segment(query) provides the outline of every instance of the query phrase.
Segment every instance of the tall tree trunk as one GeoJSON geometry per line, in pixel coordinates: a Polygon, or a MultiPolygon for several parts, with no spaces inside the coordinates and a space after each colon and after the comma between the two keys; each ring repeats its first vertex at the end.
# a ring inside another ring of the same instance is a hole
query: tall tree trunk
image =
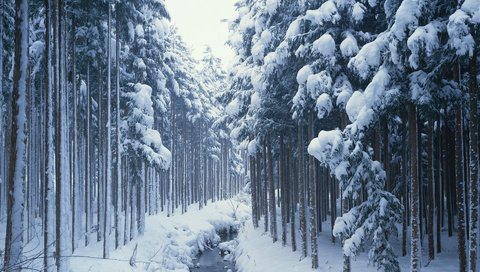
{"type": "MultiPolygon", "coordinates": [[[[315,194],[314,166],[314,157],[309,154],[308,173],[308,180],[309,184],[308,189],[308,195],[309,217],[311,250],[312,268],[317,270],[318,266],[318,253],[317,236],[316,217],[315,194]]],[[[309,141],[314,138],[313,125],[313,114],[314,113],[310,112],[308,118],[308,137],[309,141]]]]}
{"type": "Polygon", "coordinates": [[[23,220],[24,190],[25,163],[26,155],[26,147],[25,143],[26,139],[25,129],[26,119],[26,99],[27,77],[28,49],[28,0],[15,0],[15,7],[16,11],[15,20],[15,47],[14,70],[12,97],[12,128],[10,146],[11,144],[11,153],[9,167],[9,174],[7,184],[8,197],[7,206],[7,223],[6,230],[4,267],[6,271],[21,271],[21,267],[23,246],[23,236],[24,224],[23,220]]]}
{"type": "Polygon", "coordinates": [[[282,234],[282,245],[285,246],[287,242],[287,196],[288,194],[286,188],[286,172],[285,157],[286,159],[285,151],[285,147],[283,134],[281,134],[280,139],[279,147],[280,151],[279,160],[279,171],[280,175],[279,175],[281,187],[279,190],[282,192],[281,197],[281,214],[282,234]]]}
{"type": "Polygon", "coordinates": [[[55,178],[54,173],[55,169],[54,160],[55,151],[54,146],[54,121],[53,114],[54,108],[51,77],[52,76],[51,47],[51,0],[45,0],[45,40],[45,97],[45,118],[46,122],[45,129],[45,135],[46,139],[45,144],[45,166],[46,164],[44,191],[44,238],[44,272],[51,272],[56,270],[54,257],[54,245],[55,241],[54,230],[54,180],[55,178]]]}
{"type": "Polygon", "coordinates": [[[434,129],[433,118],[429,118],[428,122],[427,135],[428,139],[427,148],[428,164],[427,171],[428,189],[427,187],[428,209],[427,213],[428,229],[428,251],[429,261],[434,260],[435,256],[434,237],[434,222],[433,224],[434,216],[434,199],[433,176],[433,135],[434,129]]]}
{"type": "Polygon", "coordinates": [[[298,175],[299,197],[299,203],[300,203],[299,207],[300,211],[300,229],[302,245],[302,256],[305,257],[307,256],[307,240],[306,221],[305,198],[305,194],[304,171],[304,150],[303,126],[300,120],[298,122],[298,152],[299,156],[298,161],[299,161],[298,168],[298,175]]]}
{"type": "Polygon", "coordinates": [[[403,202],[404,208],[402,214],[402,256],[406,256],[407,252],[407,230],[408,212],[407,214],[408,206],[408,190],[407,169],[407,165],[408,157],[407,150],[407,130],[408,112],[403,110],[402,115],[402,181],[403,183],[402,188],[402,192],[403,202]]]}
{"type": "Polygon", "coordinates": [[[288,146],[289,154],[291,151],[289,162],[291,162],[292,169],[288,172],[290,173],[289,178],[290,179],[289,184],[290,196],[291,204],[290,202],[291,213],[291,217],[290,221],[291,225],[290,227],[291,241],[292,251],[295,252],[297,247],[296,242],[296,227],[295,222],[296,220],[295,215],[296,211],[296,207],[295,194],[296,196],[295,184],[294,179],[295,181],[295,174],[294,169],[296,169],[294,159],[291,158],[295,157],[293,155],[294,149],[292,143],[292,129],[289,129],[288,138],[288,146]]]}
{"type": "Polygon", "coordinates": [[[103,243],[103,258],[105,259],[109,258],[110,250],[110,237],[111,231],[110,222],[111,214],[110,216],[111,194],[112,168],[111,139],[111,4],[109,0],[108,4],[107,41],[107,121],[106,119],[107,124],[106,129],[107,129],[106,138],[106,178],[104,184],[104,208],[103,243]]]}
{"type": "Polygon", "coordinates": [[[73,104],[73,128],[72,151],[72,158],[71,167],[73,167],[72,190],[72,238],[71,242],[72,244],[72,253],[77,247],[81,225],[81,221],[82,217],[80,212],[81,210],[80,200],[81,200],[79,166],[80,163],[78,149],[79,151],[78,142],[78,138],[77,131],[80,129],[77,125],[77,107],[78,99],[77,95],[76,62],[76,41],[75,37],[76,27],[75,16],[72,16],[72,70],[73,104]]]}
{"type": "Polygon", "coordinates": [[[102,95],[103,91],[100,78],[103,78],[103,76],[100,69],[99,73],[98,92],[98,115],[97,119],[98,123],[97,158],[97,184],[96,188],[97,216],[97,242],[101,241],[103,236],[103,214],[104,216],[103,209],[103,182],[104,178],[103,167],[104,144],[103,113],[103,99],[102,95]]]}
{"type": "Polygon", "coordinates": [[[457,217],[458,246],[459,266],[459,272],[465,272],[467,269],[467,257],[466,249],[465,216],[465,198],[463,168],[463,151],[462,120],[462,108],[463,106],[461,102],[459,102],[455,108],[455,169],[456,191],[457,217]]]}
{"type": "MultiPolygon", "coordinates": [[[[3,52],[4,44],[3,40],[4,32],[4,13],[5,5],[4,0],[0,0],[0,18],[0,146],[6,146],[6,131],[7,129],[5,123],[5,117],[3,105],[5,98],[3,90],[3,79],[4,75],[3,62],[3,52]]],[[[6,172],[6,160],[8,149],[4,147],[0,154],[0,179],[2,182],[0,186],[0,216],[3,216],[3,211],[5,211],[3,194],[4,196],[4,185],[5,187],[7,173],[6,172]]]]}
{"type": "Polygon", "coordinates": [[[93,216],[92,208],[92,201],[93,189],[91,175],[91,168],[92,164],[90,160],[91,145],[90,144],[90,118],[91,113],[90,111],[91,107],[90,102],[91,102],[90,89],[90,62],[87,65],[87,75],[86,98],[86,119],[85,154],[85,160],[86,164],[85,171],[85,230],[85,246],[89,245],[89,236],[91,224],[92,223],[91,216],[93,216]]]}
{"type": "Polygon", "coordinates": [[[277,232],[276,215],[276,206],[275,189],[273,173],[273,167],[272,148],[272,144],[271,139],[272,138],[268,137],[267,142],[267,170],[268,175],[269,193],[269,201],[270,223],[270,230],[272,238],[274,243],[278,240],[277,232]]]}
{"type": "MultiPolygon", "coordinates": [[[[435,180],[435,189],[436,223],[436,228],[437,254],[441,252],[441,233],[443,210],[441,206],[443,202],[443,196],[441,186],[442,188],[441,176],[442,170],[442,156],[441,133],[442,135],[440,113],[437,114],[436,139],[435,143],[436,149],[436,167],[435,171],[436,175],[435,180]]],[[[442,174],[445,175],[445,173],[442,174]]]]}
{"type": "Polygon", "coordinates": [[[420,182],[418,177],[417,138],[417,121],[416,106],[411,103],[409,111],[409,130],[411,153],[410,151],[411,183],[411,252],[411,272],[421,271],[421,253],[419,219],[420,221],[419,214],[420,207],[419,204],[419,190],[420,182]]]}
{"type": "Polygon", "coordinates": [[[63,0],[54,0],[53,5],[55,10],[54,23],[54,67],[56,98],[56,155],[55,157],[56,181],[56,262],[58,271],[68,271],[68,260],[66,255],[70,253],[69,246],[71,244],[69,240],[70,236],[70,222],[69,217],[70,207],[70,197],[69,193],[70,185],[69,156],[68,152],[67,121],[67,96],[65,80],[66,76],[65,70],[66,60],[65,31],[66,27],[65,20],[65,8],[63,0]]]}
{"type": "Polygon", "coordinates": [[[477,49],[474,49],[474,53],[470,60],[470,76],[469,83],[470,105],[469,135],[470,141],[470,187],[471,189],[470,194],[471,207],[470,226],[470,238],[469,242],[470,254],[470,271],[473,272],[477,271],[477,263],[478,255],[477,251],[478,245],[478,222],[479,214],[478,192],[479,180],[478,169],[479,165],[478,150],[478,135],[479,131],[478,126],[478,88],[477,77],[478,73],[477,68],[477,49]]]}
{"type": "Polygon", "coordinates": [[[451,159],[455,156],[452,153],[453,148],[452,143],[452,139],[451,132],[448,126],[447,122],[445,122],[444,127],[444,144],[446,151],[445,150],[444,162],[445,168],[444,183],[446,190],[447,214],[448,235],[450,238],[453,234],[453,201],[454,189],[452,183],[454,183],[454,179],[453,174],[455,166],[451,159]]]}
{"type": "Polygon", "coordinates": [[[120,94],[120,37],[119,10],[118,5],[115,10],[116,36],[116,54],[115,58],[116,62],[116,82],[116,140],[116,180],[116,184],[115,211],[115,248],[118,248],[120,244],[123,239],[122,232],[120,228],[121,224],[121,210],[122,186],[121,157],[121,149],[122,151],[121,142],[120,127],[121,123],[120,94]]]}
{"type": "MultiPolygon", "coordinates": [[[[269,189],[269,180],[267,168],[267,143],[263,143],[263,160],[261,160],[263,164],[263,182],[260,182],[261,186],[257,186],[261,189],[260,191],[262,192],[258,194],[260,201],[259,201],[261,208],[261,212],[263,212],[264,218],[264,231],[267,232],[269,231],[269,222],[271,225],[269,218],[269,205],[268,201],[269,189]]],[[[259,159],[257,171],[259,178],[261,173],[260,161],[259,159]]]]}

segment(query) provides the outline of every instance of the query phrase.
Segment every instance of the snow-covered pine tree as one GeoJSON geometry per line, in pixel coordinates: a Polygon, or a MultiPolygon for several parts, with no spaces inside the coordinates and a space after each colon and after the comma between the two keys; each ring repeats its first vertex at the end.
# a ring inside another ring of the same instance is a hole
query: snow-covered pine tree
{"type": "MultiPolygon", "coordinates": [[[[459,245],[460,271],[466,271],[468,266],[468,271],[477,271],[478,249],[478,227],[479,209],[478,196],[479,174],[478,135],[479,131],[478,120],[478,84],[477,80],[478,74],[478,46],[480,35],[478,28],[480,21],[478,17],[480,14],[480,10],[478,1],[467,0],[462,3],[460,7],[449,17],[447,28],[449,39],[449,45],[454,49],[460,63],[469,66],[468,72],[469,114],[469,143],[470,165],[469,170],[470,188],[470,195],[467,197],[470,201],[469,206],[471,210],[465,211],[469,216],[470,222],[468,223],[469,243],[465,249],[465,241],[460,228],[458,233],[459,245]],[[465,251],[469,254],[467,257],[465,251]]],[[[459,216],[458,227],[461,228],[461,217],[459,216]]],[[[459,208],[458,212],[464,212],[460,209],[463,203],[459,203],[459,208]]]]}

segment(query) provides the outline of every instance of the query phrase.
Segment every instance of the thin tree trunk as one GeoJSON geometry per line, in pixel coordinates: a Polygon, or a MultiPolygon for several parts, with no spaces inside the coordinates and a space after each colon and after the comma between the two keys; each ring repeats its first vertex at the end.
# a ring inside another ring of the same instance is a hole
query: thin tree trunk
{"type": "Polygon", "coordinates": [[[106,146],[106,178],[104,184],[104,208],[103,243],[103,258],[105,259],[109,258],[110,250],[110,236],[111,232],[110,221],[111,216],[110,213],[111,196],[110,195],[111,190],[112,172],[112,167],[111,140],[111,3],[107,2],[108,6],[107,48],[107,121],[106,146]]]}
{"type": "Polygon", "coordinates": [[[54,160],[55,151],[54,146],[54,123],[53,114],[54,108],[51,77],[52,76],[51,47],[51,0],[45,0],[45,29],[46,27],[45,36],[45,97],[45,121],[46,119],[45,132],[46,141],[44,147],[46,152],[45,157],[45,163],[46,169],[45,173],[44,195],[45,197],[44,202],[44,272],[50,272],[55,271],[54,246],[55,241],[54,232],[54,177],[54,165],[55,161],[54,160]]]}
{"type": "Polygon", "coordinates": [[[11,153],[9,165],[9,174],[7,184],[8,197],[7,204],[7,222],[6,231],[4,267],[6,271],[21,271],[22,253],[23,249],[24,211],[23,207],[24,203],[24,185],[25,169],[26,147],[25,143],[26,137],[25,131],[26,117],[26,101],[28,50],[28,0],[15,0],[15,7],[16,11],[15,20],[15,47],[14,70],[12,97],[12,128],[10,146],[11,144],[11,153]]]}
{"type": "Polygon", "coordinates": [[[280,175],[279,175],[281,187],[280,190],[282,192],[281,199],[281,214],[282,234],[282,245],[285,246],[287,242],[287,196],[288,194],[286,188],[287,177],[286,170],[286,162],[285,147],[283,133],[280,137],[280,142],[279,147],[280,151],[279,162],[279,169],[280,175]]]}
{"type": "Polygon", "coordinates": [[[90,228],[92,221],[90,220],[93,213],[91,208],[92,206],[91,195],[93,194],[92,187],[91,170],[90,151],[91,153],[90,146],[90,110],[91,106],[90,104],[91,100],[90,93],[90,79],[89,81],[90,73],[90,62],[87,65],[87,75],[86,98],[86,129],[85,160],[86,164],[85,171],[85,230],[85,246],[89,245],[89,238],[90,228]]]}
{"type": "Polygon", "coordinates": [[[80,186],[79,169],[78,142],[77,129],[78,131],[77,120],[77,102],[76,67],[76,48],[75,33],[76,29],[75,16],[72,16],[72,70],[73,78],[72,76],[73,96],[73,128],[72,151],[72,158],[71,167],[73,167],[72,192],[72,238],[71,242],[72,244],[72,253],[77,247],[79,233],[81,226],[80,201],[80,186]]]}
{"type": "Polygon", "coordinates": [[[307,256],[307,242],[306,219],[305,200],[304,165],[304,149],[303,126],[299,120],[298,122],[298,149],[299,155],[298,162],[299,160],[298,170],[299,201],[300,203],[299,207],[300,209],[300,229],[302,245],[302,256],[305,257],[307,256]]]}
{"type": "Polygon", "coordinates": [[[407,168],[407,159],[408,161],[407,155],[407,123],[408,115],[407,111],[403,111],[402,116],[402,181],[403,183],[402,188],[403,202],[404,208],[402,214],[402,256],[406,256],[407,252],[407,230],[408,212],[407,214],[408,206],[408,191],[407,168]]]}
{"type": "Polygon", "coordinates": [[[470,196],[471,206],[470,227],[470,238],[469,242],[470,256],[469,255],[470,263],[470,271],[473,272],[477,271],[477,263],[478,255],[477,251],[478,245],[478,219],[479,215],[478,190],[479,182],[478,168],[479,164],[478,151],[478,107],[477,109],[478,100],[477,65],[477,49],[474,49],[474,53],[470,60],[470,76],[469,83],[470,105],[469,135],[470,141],[470,182],[471,194],[470,196]]]}
{"type": "Polygon", "coordinates": [[[267,142],[268,146],[267,147],[267,171],[268,175],[269,193],[269,199],[270,225],[270,230],[272,238],[274,243],[278,240],[277,230],[276,217],[276,204],[275,189],[273,173],[273,166],[272,149],[272,145],[270,137],[268,137],[267,142]]]}
{"type": "MultiPolygon", "coordinates": [[[[312,268],[317,269],[319,264],[318,263],[318,255],[317,234],[316,219],[315,194],[314,167],[314,156],[309,156],[308,171],[308,180],[309,184],[308,189],[309,218],[310,230],[311,250],[312,268]]],[[[310,142],[314,138],[313,125],[313,114],[314,113],[310,112],[308,118],[308,138],[310,142]]],[[[350,271],[348,264],[348,270],[346,270],[344,265],[344,271],[350,271]]],[[[349,258],[347,259],[349,264],[349,258]]]]}
{"type": "MultiPolygon", "coordinates": [[[[296,227],[295,223],[296,219],[295,216],[296,210],[296,206],[295,195],[296,195],[294,178],[295,176],[294,169],[296,169],[294,160],[290,159],[291,165],[293,169],[294,170],[290,170],[289,180],[290,179],[289,185],[289,189],[291,192],[290,197],[291,201],[290,205],[291,211],[291,221],[290,219],[291,227],[291,232],[290,230],[291,236],[291,241],[292,251],[295,252],[297,247],[296,242],[296,227]]],[[[289,129],[288,140],[288,150],[292,153],[290,158],[294,158],[293,157],[293,150],[292,139],[292,129],[289,129]]]]}
{"type": "Polygon", "coordinates": [[[428,163],[427,172],[428,186],[427,190],[428,206],[427,218],[428,224],[428,250],[429,262],[435,259],[434,234],[434,222],[433,224],[434,216],[434,199],[433,176],[433,130],[434,132],[433,118],[429,118],[428,122],[427,135],[428,139],[427,148],[428,163]]]}
{"type": "Polygon", "coordinates": [[[261,159],[258,160],[257,165],[258,165],[257,169],[257,173],[260,180],[258,188],[260,189],[258,194],[259,204],[260,205],[259,214],[263,212],[264,218],[264,231],[267,232],[269,231],[269,224],[271,224],[269,218],[269,205],[268,201],[269,189],[269,180],[267,168],[267,145],[265,142],[263,145],[263,151],[261,159]],[[263,182],[261,182],[261,170],[260,163],[263,163],[263,182]]]}
{"type": "Polygon", "coordinates": [[[436,220],[436,232],[437,250],[437,254],[441,252],[441,233],[442,217],[443,211],[441,205],[443,202],[443,195],[441,189],[441,183],[442,185],[441,178],[442,155],[441,134],[442,134],[440,118],[440,112],[437,116],[437,131],[436,135],[437,135],[435,144],[437,152],[436,153],[436,165],[435,174],[436,172],[435,184],[436,220]]]}
{"type": "Polygon", "coordinates": [[[462,142],[463,144],[462,129],[462,104],[460,101],[455,108],[455,169],[456,191],[457,217],[458,246],[459,266],[459,272],[463,272],[467,271],[467,261],[465,223],[465,202],[464,187],[463,164],[463,149],[462,142]]]}
{"type": "Polygon", "coordinates": [[[120,94],[120,38],[119,34],[120,30],[119,17],[119,10],[118,5],[115,10],[116,26],[116,54],[115,58],[116,62],[116,145],[116,183],[115,212],[115,248],[118,248],[122,240],[122,233],[120,228],[121,224],[121,210],[122,186],[121,157],[121,144],[120,127],[121,123],[120,94]]]}
{"type": "Polygon", "coordinates": [[[411,103],[409,113],[409,131],[411,151],[410,153],[411,159],[410,158],[411,174],[411,272],[421,271],[421,247],[420,243],[419,212],[420,208],[419,203],[419,187],[420,183],[418,178],[417,137],[417,121],[416,106],[411,103]]]}

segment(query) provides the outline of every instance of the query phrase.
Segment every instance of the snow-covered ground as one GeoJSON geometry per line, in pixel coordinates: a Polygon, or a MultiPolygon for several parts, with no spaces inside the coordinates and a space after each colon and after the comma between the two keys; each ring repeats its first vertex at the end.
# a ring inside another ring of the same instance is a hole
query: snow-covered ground
{"type": "MultiPolygon", "coordinates": [[[[174,216],[167,217],[166,213],[146,217],[146,230],[144,235],[139,235],[132,241],[116,250],[113,250],[114,241],[112,236],[110,258],[102,259],[103,242],[96,242],[96,233],[92,233],[90,241],[94,241],[86,247],[83,246],[84,241],[79,242],[80,246],[70,258],[70,272],[101,272],[110,271],[114,272],[133,271],[172,271],[187,272],[196,262],[192,259],[209,243],[217,243],[220,239],[216,232],[233,227],[239,229],[246,221],[250,221],[251,209],[249,205],[249,195],[242,193],[229,200],[208,203],[202,210],[198,210],[198,204],[191,205],[186,213],[182,215],[179,209],[174,216]],[[135,262],[134,266],[129,265],[133,254],[136,248],[135,262]]],[[[43,264],[43,240],[40,221],[38,222],[32,239],[26,246],[24,250],[25,258],[24,267],[28,267],[28,270],[42,270],[43,264]]],[[[0,230],[5,228],[5,224],[0,224],[0,230]]],[[[4,243],[4,237],[0,237],[0,242],[4,243]]]]}
{"type": "Polygon", "coordinates": [[[128,244],[110,253],[110,259],[106,260],[102,259],[102,243],[97,243],[84,248],[77,249],[71,260],[71,271],[75,272],[96,271],[114,271],[118,272],[127,271],[187,271],[195,264],[192,258],[202,251],[207,243],[220,241],[216,231],[232,227],[239,227],[250,219],[250,208],[245,201],[245,195],[240,195],[230,200],[210,203],[201,210],[198,210],[198,204],[192,205],[184,215],[176,214],[170,218],[163,214],[147,217],[146,222],[147,229],[144,236],[139,236],[128,244]],[[135,267],[130,266],[129,262],[133,254],[135,247],[137,247],[135,267]]]}
{"type": "MultiPolygon", "coordinates": [[[[310,257],[302,258],[301,253],[299,228],[297,231],[297,252],[291,252],[290,234],[287,235],[288,239],[287,247],[282,246],[281,239],[273,244],[269,233],[263,232],[263,221],[258,222],[261,227],[254,229],[252,224],[249,220],[239,233],[238,238],[239,244],[235,251],[235,259],[238,272],[303,272],[314,271],[311,267],[311,261],[310,257]]],[[[427,261],[427,237],[425,236],[423,240],[422,261],[422,271],[427,272],[449,272],[458,270],[458,261],[456,236],[448,237],[446,230],[442,234],[442,253],[437,259],[428,264],[427,261]]],[[[328,271],[341,272],[343,267],[342,249],[338,239],[334,245],[331,241],[330,231],[330,224],[326,222],[323,226],[324,230],[319,236],[318,243],[319,267],[317,271],[328,271]]],[[[368,263],[368,253],[363,253],[352,261],[352,271],[369,272],[377,270],[368,263]]],[[[410,271],[410,256],[398,257],[402,271],[410,271]]],[[[397,253],[401,255],[401,250],[398,243],[394,243],[397,248],[397,253]]],[[[278,226],[279,238],[281,237],[281,226],[278,226]]],[[[308,245],[308,250],[310,253],[310,245],[308,245]]],[[[277,222],[281,222],[279,217],[277,222]]]]}
{"type": "MultiPolygon", "coordinates": [[[[231,247],[237,245],[233,253],[238,272],[307,272],[312,271],[310,257],[302,258],[301,253],[299,229],[297,227],[297,251],[292,253],[289,232],[287,246],[282,246],[281,240],[273,244],[269,233],[263,232],[263,221],[258,222],[261,227],[254,229],[251,220],[250,195],[242,193],[232,199],[208,204],[200,211],[197,204],[192,205],[184,215],[178,212],[173,216],[167,217],[165,213],[147,217],[145,235],[139,236],[128,244],[111,252],[109,260],[102,259],[102,242],[93,242],[87,247],[79,247],[70,259],[70,268],[72,272],[129,271],[171,271],[188,272],[190,267],[195,265],[194,257],[209,243],[216,243],[220,240],[217,231],[232,227],[240,229],[236,242],[223,244],[219,246],[231,247]],[[130,266],[130,260],[134,252],[136,247],[135,266],[130,266]]],[[[428,272],[458,271],[457,243],[456,236],[448,237],[445,230],[442,234],[442,254],[435,260],[427,265],[426,236],[423,241],[423,271],[428,272]]],[[[331,240],[329,223],[325,223],[318,239],[319,249],[319,271],[342,271],[342,250],[339,242],[333,244],[331,240]]],[[[25,249],[30,257],[37,256],[35,260],[25,266],[41,268],[42,264],[41,253],[42,241],[41,233],[38,233],[25,249]]],[[[363,253],[352,261],[352,270],[362,272],[376,270],[368,264],[367,253],[363,253]]],[[[408,255],[399,259],[403,271],[409,271],[410,259],[408,255]]],[[[397,249],[397,254],[401,252],[399,243],[394,243],[397,249]]],[[[279,238],[281,237],[281,225],[278,226],[279,238]]]]}

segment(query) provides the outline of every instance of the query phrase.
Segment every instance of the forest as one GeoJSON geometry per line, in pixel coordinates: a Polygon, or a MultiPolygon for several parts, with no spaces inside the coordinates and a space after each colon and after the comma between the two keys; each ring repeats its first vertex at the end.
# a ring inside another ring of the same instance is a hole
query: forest
{"type": "Polygon", "coordinates": [[[203,267],[202,254],[217,247],[224,259],[219,261],[222,271],[256,272],[325,271],[440,271],[479,272],[479,128],[480,0],[231,0],[235,16],[225,19],[230,35],[225,43],[235,55],[228,66],[209,45],[200,49],[203,57],[196,57],[178,29],[165,0],[0,0],[0,271],[218,271],[203,267]],[[221,235],[225,231],[239,236],[224,241],[221,235]],[[223,266],[231,262],[235,270],[223,266]]]}

